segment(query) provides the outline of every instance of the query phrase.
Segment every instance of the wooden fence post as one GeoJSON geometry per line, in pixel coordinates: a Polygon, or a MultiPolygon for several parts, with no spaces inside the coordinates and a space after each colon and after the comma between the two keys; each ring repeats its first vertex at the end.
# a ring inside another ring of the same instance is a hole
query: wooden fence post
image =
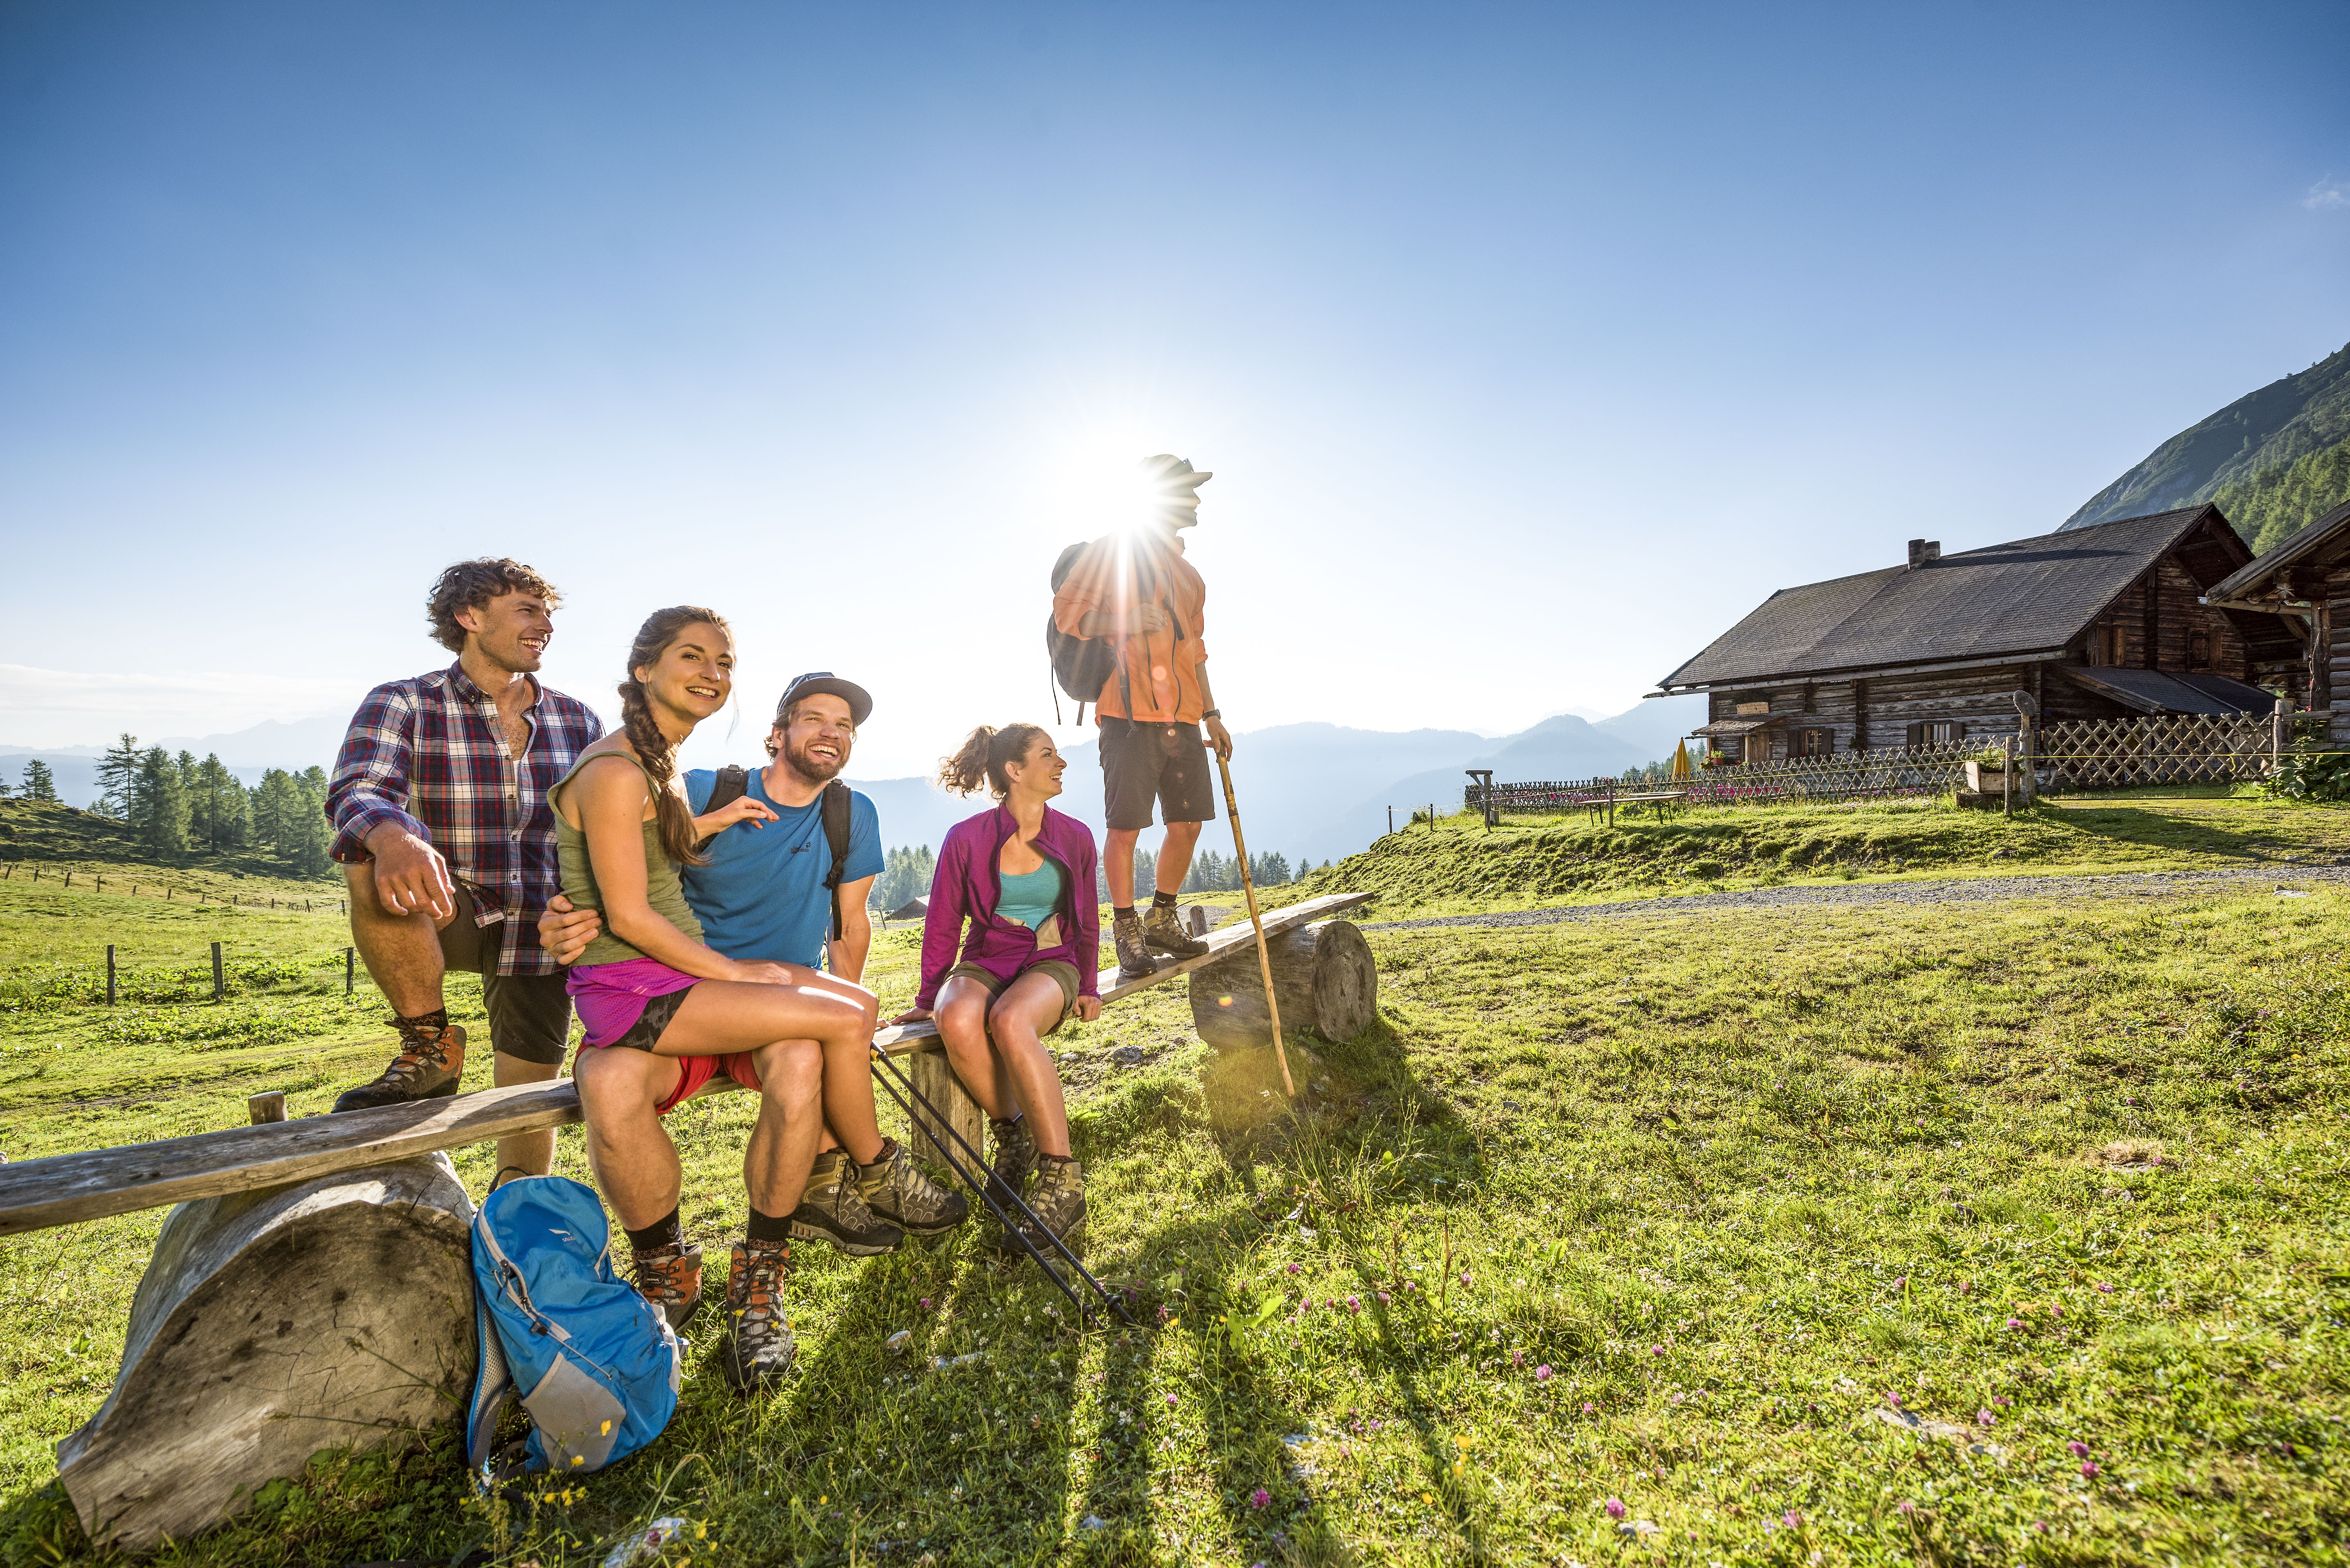
{"type": "Polygon", "coordinates": [[[355,978],[354,948],[346,946],[346,997],[353,995],[355,978]]]}
{"type": "Polygon", "coordinates": [[[217,1002],[224,998],[224,983],[222,944],[216,940],[210,944],[213,987],[213,1000],[217,1002]]]}
{"type": "Polygon", "coordinates": [[[107,1003],[109,1007],[116,1005],[118,1001],[116,946],[109,943],[106,947],[107,1003]]]}
{"type": "Polygon", "coordinates": [[[2013,814],[2014,795],[2014,774],[2016,760],[2015,736],[2002,737],[2002,808],[2004,816],[2011,819],[2013,814]]]}
{"type": "Polygon", "coordinates": [[[2271,776],[2273,777],[2281,766],[2285,747],[2288,723],[2289,701],[2280,696],[2275,701],[2272,722],[2271,750],[2271,776]]]}

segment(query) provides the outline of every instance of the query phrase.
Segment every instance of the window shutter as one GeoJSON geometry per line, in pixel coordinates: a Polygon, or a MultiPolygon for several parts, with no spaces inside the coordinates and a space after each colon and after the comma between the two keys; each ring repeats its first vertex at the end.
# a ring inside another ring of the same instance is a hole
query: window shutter
{"type": "Polygon", "coordinates": [[[1907,725],[1907,746],[1911,749],[1916,749],[1924,743],[1927,726],[1922,722],[1914,722],[1907,725]]]}

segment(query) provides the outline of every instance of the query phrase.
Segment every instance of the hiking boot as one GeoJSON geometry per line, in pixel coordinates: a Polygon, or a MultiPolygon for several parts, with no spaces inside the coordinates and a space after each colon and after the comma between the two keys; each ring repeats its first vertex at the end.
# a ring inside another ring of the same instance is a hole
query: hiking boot
{"type": "Polygon", "coordinates": [[[1141,977],[1150,975],[1156,968],[1146,941],[1143,922],[1139,915],[1129,913],[1114,913],[1112,934],[1120,973],[1131,977],[1141,977]]]}
{"type": "MultiPolygon", "coordinates": [[[[1038,1220],[1074,1254],[1082,1256],[1087,1209],[1081,1163],[1074,1159],[1063,1161],[1039,1159],[1035,1191],[1028,1201],[1038,1220]]],[[[1039,1233],[1036,1225],[1023,1220],[1022,1231],[1040,1255],[1051,1261],[1060,1255],[1045,1235],[1039,1233]]]]}
{"type": "Polygon", "coordinates": [[[632,1253],[637,1290],[661,1312],[672,1332],[682,1331],[702,1308],[703,1302],[702,1281],[702,1250],[699,1244],[678,1242],[654,1249],[637,1251],[632,1253]]]}
{"type": "Polygon", "coordinates": [[[1141,923],[1142,939],[1150,951],[1169,953],[1181,960],[1201,956],[1210,950],[1205,942],[1192,936],[1182,928],[1178,908],[1153,906],[1141,923]]]}
{"type": "Polygon", "coordinates": [[[860,1190],[858,1168],[837,1147],[817,1155],[803,1199],[789,1217],[792,1235],[801,1241],[827,1241],[842,1252],[855,1257],[889,1253],[900,1244],[904,1233],[897,1227],[875,1217],[860,1190]]]}
{"type": "Polygon", "coordinates": [[[962,1223],[969,1214],[969,1203],[963,1197],[941,1188],[915,1166],[905,1146],[890,1142],[873,1165],[860,1168],[856,1179],[858,1191],[873,1218],[917,1236],[937,1235],[962,1223]]]}
{"type": "Polygon", "coordinates": [[[465,1036],[463,1027],[450,1023],[435,1033],[403,1030],[401,1049],[379,1078],[343,1092],[333,1104],[333,1112],[359,1110],[455,1095],[463,1067],[465,1036]]]}
{"type": "Polygon", "coordinates": [[[1024,1115],[1008,1121],[991,1121],[994,1147],[993,1175],[986,1189],[997,1206],[1017,1224],[1021,1219],[1015,1207],[1015,1199],[1025,1198],[1028,1181],[1037,1164],[1037,1148],[1024,1115]]]}
{"type": "Polygon", "coordinates": [[[724,1308],[728,1335],[723,1353],[723,1366],[729,1383],[740,1392],[753,1392],[780,1381],[790,1368],[795,1353],[795,1338],[782,1312],[779,1297],[789,1262],[789,1243],[742,1242],[733,1247],[724,1308]]]}

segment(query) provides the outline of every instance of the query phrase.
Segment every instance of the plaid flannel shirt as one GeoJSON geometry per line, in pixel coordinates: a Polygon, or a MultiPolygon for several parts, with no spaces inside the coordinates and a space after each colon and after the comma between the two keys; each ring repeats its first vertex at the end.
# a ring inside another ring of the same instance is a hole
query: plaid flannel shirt
{"type": "Polygon", "coordinates": [[[378,827],[394,822],[428,839],[448,862],[452,875],[473,888],[478,914],[503,911],[497,971],[502,974],[550,974],[559,968],[539,944],[536,919],[560,886],[554,821],[546,794],[604,729],[598,717],[582,703],[533,682],[539,697],[525,712],[530,737],[520,760],[509,756],[494,700],[453,663],[449,669],[379,686],[364,701],[348,729],[332,774],[325,809],[337,832],[333,858],[345,862],[367,861],[366,836],[378,827]]]}

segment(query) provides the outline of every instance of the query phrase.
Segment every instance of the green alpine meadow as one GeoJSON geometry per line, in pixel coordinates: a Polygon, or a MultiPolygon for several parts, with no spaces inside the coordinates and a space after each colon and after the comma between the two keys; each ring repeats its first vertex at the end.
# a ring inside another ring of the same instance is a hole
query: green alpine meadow
{"type": "MultiPolygon", "coordinates": [[[[599,1563],[633,1529],[684,1520],[662,1563],[897,1564],[2326,1563],[2350,1557],[2344,1418],[2350,1414],[2350,1122],[2344,811],[2205,788],[2075,797],[2007,820],[1930,803],[1700,812],[1593,839],[1576,821],[1426,824],[1317,875],[1303,892],[1363,887],[1380,979],[1378,1024],[1354,1042],[1290,1041],[1302,1101],[1287,1106],[1271,1052],[1215,1054],[1194,1036],[1180,984],[1160,987],[1055,1037],[1095,1208],[1087,1263],[1120,1305],[1082,1320],[1031,1264],[1005,1266],[983,1220],[871,1262],[795,1247],[790,1298],[801,1357],[784,1392],[741,1401],[697,1342],[677,1418],[650,1449],[603,1474],[478,1491],[445,1425],[362,1453],[334,1447],[158,1563],[599,1563]],[[1943,891],[2012,873],[2165,872],[2087,893],[1951,899],[1943,891]],[[1858,906],[1701,900],[1831,888],[1884,896],[1858,906]],[[1586,919],[1379,928],[1543,905],[1586,919]]],[[[117,893],[120,862],[102,892],[17,869],[0,883],[0,1148],[12,1159],[239,1125],[247,1094],[285,1088],[291,1116],[313,1115],[381,1054],[383,1006],[364,981],[344,994],[343,924],[330,913],[117,893]],[[209,941],[224,943],[229,994],[212,1000],[209,941]],[[117,945],[119,1003],[104,1002],[106,943],[117,945]]],[[[9,1340],[0,1402],[0,1563],[98,1563],[55,1480],[54,1447],[105,1399],[160,1210],[0,1242],[9,1340]]],[[[684,1159],[686,1231],[714,1245],[742,1227],[740,1152],[756,1106],[741,1094],[693,1101],[670,1119],[684,1159]]],[[[911,995],[918,930],[879,932],[871,975],[889,1010],[911,995]]],[[[555,1171],[586,1179],[577,1128],[564,1129],[555,1171]]],[[[454,1158],[476,1195],[491,1178],[487,1147],[454,1158]]]]}

